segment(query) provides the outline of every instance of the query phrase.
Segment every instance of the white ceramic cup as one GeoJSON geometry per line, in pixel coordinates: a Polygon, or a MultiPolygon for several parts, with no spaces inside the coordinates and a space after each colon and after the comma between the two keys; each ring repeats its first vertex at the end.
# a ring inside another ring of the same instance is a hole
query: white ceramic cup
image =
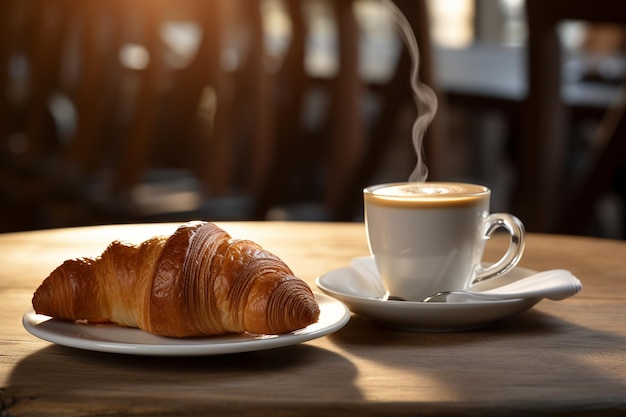
{"type": "Polygon", "coordinates": [[[375,261],[388,297],[412,301],[420,301],[438,292],[466,288],[474,283],[504,274],[518,263],[524,250],[525,232],[523,224],[515,216],[504,213],[489,214],[490,190],[484,186],[464,183],[407,182],[375,185],[364,189],[365,220],[370,251],[375,261]],[[485,268],[481,264],[485,242],[499,228],[507,229],[511,237],[508,249],[499,261],[485,268]]]}

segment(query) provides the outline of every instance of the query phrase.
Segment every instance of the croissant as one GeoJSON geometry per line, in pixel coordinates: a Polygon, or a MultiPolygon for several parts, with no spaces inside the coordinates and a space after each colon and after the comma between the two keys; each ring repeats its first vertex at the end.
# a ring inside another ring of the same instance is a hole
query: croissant
{"type": "Polygon", "coordinates": [[[84,320],[91,323],[113,323],[123,326],[139,328],[152,334],[175,337],[206,336],[231,333],[279,334],[302,328],[317,321],[320,311],[309,286],[294,275],[284,262],[252,241],[232,239],[228,233],[214,224],[206,222],[191,222],[180,226],[170,237],[154,237],[136,246],[114,240],[98,258],[83,258],[67,260],[50,274],[35,292],[32,302],[36,313],[69,320],[84,320]]]}

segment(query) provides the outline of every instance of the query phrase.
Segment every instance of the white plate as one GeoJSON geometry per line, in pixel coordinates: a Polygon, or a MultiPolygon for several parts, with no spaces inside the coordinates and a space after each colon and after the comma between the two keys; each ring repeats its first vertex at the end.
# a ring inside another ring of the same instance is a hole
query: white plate
{"type": "MultiPolygon", "coordinates": [[[[348,266],[328,273],[317,278],[316,284],[324,292],[342,301],[354,312],[384,326],[401,330],[438,332],[470,330],[485,327],[503,319],[516,315],[529,309],[538,302],[541,298],[525,298],[497,301],[447,302],[433,302],[429,303],[400,301],[384,301],[379,298],[384,295],[375,291],[375,287],[368,283],[352,268],[348,266]]],[[[517,267],[501,277],[478,284],[474,288],[483,290],[517,280],[536,273],[532,270],[517,267]]]]}
{"type": "Polygon", "coordinates": [[[289,346],[325,336],[342,328],[350,320],[350,313],[346,306],[332,297],[317,293],[315,297],[321,310],[318,322],[296,331],[278,335],[259,335],[249,334],[231,335],[197,338],[172,338],[156,336],[134,328],[126,328],[111,324],[101,325],[87,324],[55,319],[29,311],[23,317],[23,326],[34,336],[60,345],[87,350],[138,355],[175,356],[217,355],[261,350],[289,346]]]}

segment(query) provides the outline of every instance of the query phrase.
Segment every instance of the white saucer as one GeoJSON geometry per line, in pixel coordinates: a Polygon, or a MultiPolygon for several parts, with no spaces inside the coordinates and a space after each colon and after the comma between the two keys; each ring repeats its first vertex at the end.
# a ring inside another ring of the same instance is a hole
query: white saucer
{"type": "Polygon", "coordinates": [[[265,335],[243,334],[196,338],[172,338],[156,336],[134,328],[126,328],[111,324],[103,325],[85,324],[63,320],[53,319],[44,315],[39,315],[31,310],[23,315],[23,325],[33,336],[64,346],[94,351],[140,355],[163,356],[183,356],[216,355],[262,350],[293,345],[328,335],[342,328],[350,320],[350,313],[346,306],[332,297],[317,293],[315,297],[320,307],[321,312],[318,322],[296,331],[278,335],[265,335]]]}
{"type": "MultiPolygon", "coordinates": [[[[401,301],[385,301],[381,299],[383,294],[368,282],[350,266],[332,271],[317,278],[316,283],[321,290],[345,303],[353,312],[369,319],[383,326],[401,330],[435,332],[462,331],[485,327],[498,321],[524,312],[541,300],[540,298],[522,298],[509,300],[460,302],[433,302],[429,303],[401,301]]],[[[484,290],[508,283],[532,275],[536,271],[517,267],[501,277],[478,284],[472,288],[484,290]]]]}

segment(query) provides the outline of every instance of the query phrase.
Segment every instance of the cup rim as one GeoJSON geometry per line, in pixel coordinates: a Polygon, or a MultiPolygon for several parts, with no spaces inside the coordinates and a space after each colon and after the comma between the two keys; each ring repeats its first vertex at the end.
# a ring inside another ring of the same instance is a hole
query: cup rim
{"type": "MultiPolygon", "coordinates": [[[[384,197],[390,197],[389,195],[376,193],[376,190],[389,187],[401,185],[420,184],[425,184],[434,188],[438,187],[455,185],[461,187],[465,187],[469,186],[475,188],[475,191],[466,191],[455,193],[435,193],[427,195],[429,199],[450,198],[450,196],[459,197],[477,197],[487,195],[489,195],[491,191],[487,186],[472,183],[453,181],[449,182],[445,181],[425,182],[417,182],[406,181],[402,182],[393,182],[369,185],[363,189],[363,193],[373,195],[384,197]]],[[[392,195],[392,199],[410,199],[415,198],[414,196],[404,195],[392,195]]]]}

